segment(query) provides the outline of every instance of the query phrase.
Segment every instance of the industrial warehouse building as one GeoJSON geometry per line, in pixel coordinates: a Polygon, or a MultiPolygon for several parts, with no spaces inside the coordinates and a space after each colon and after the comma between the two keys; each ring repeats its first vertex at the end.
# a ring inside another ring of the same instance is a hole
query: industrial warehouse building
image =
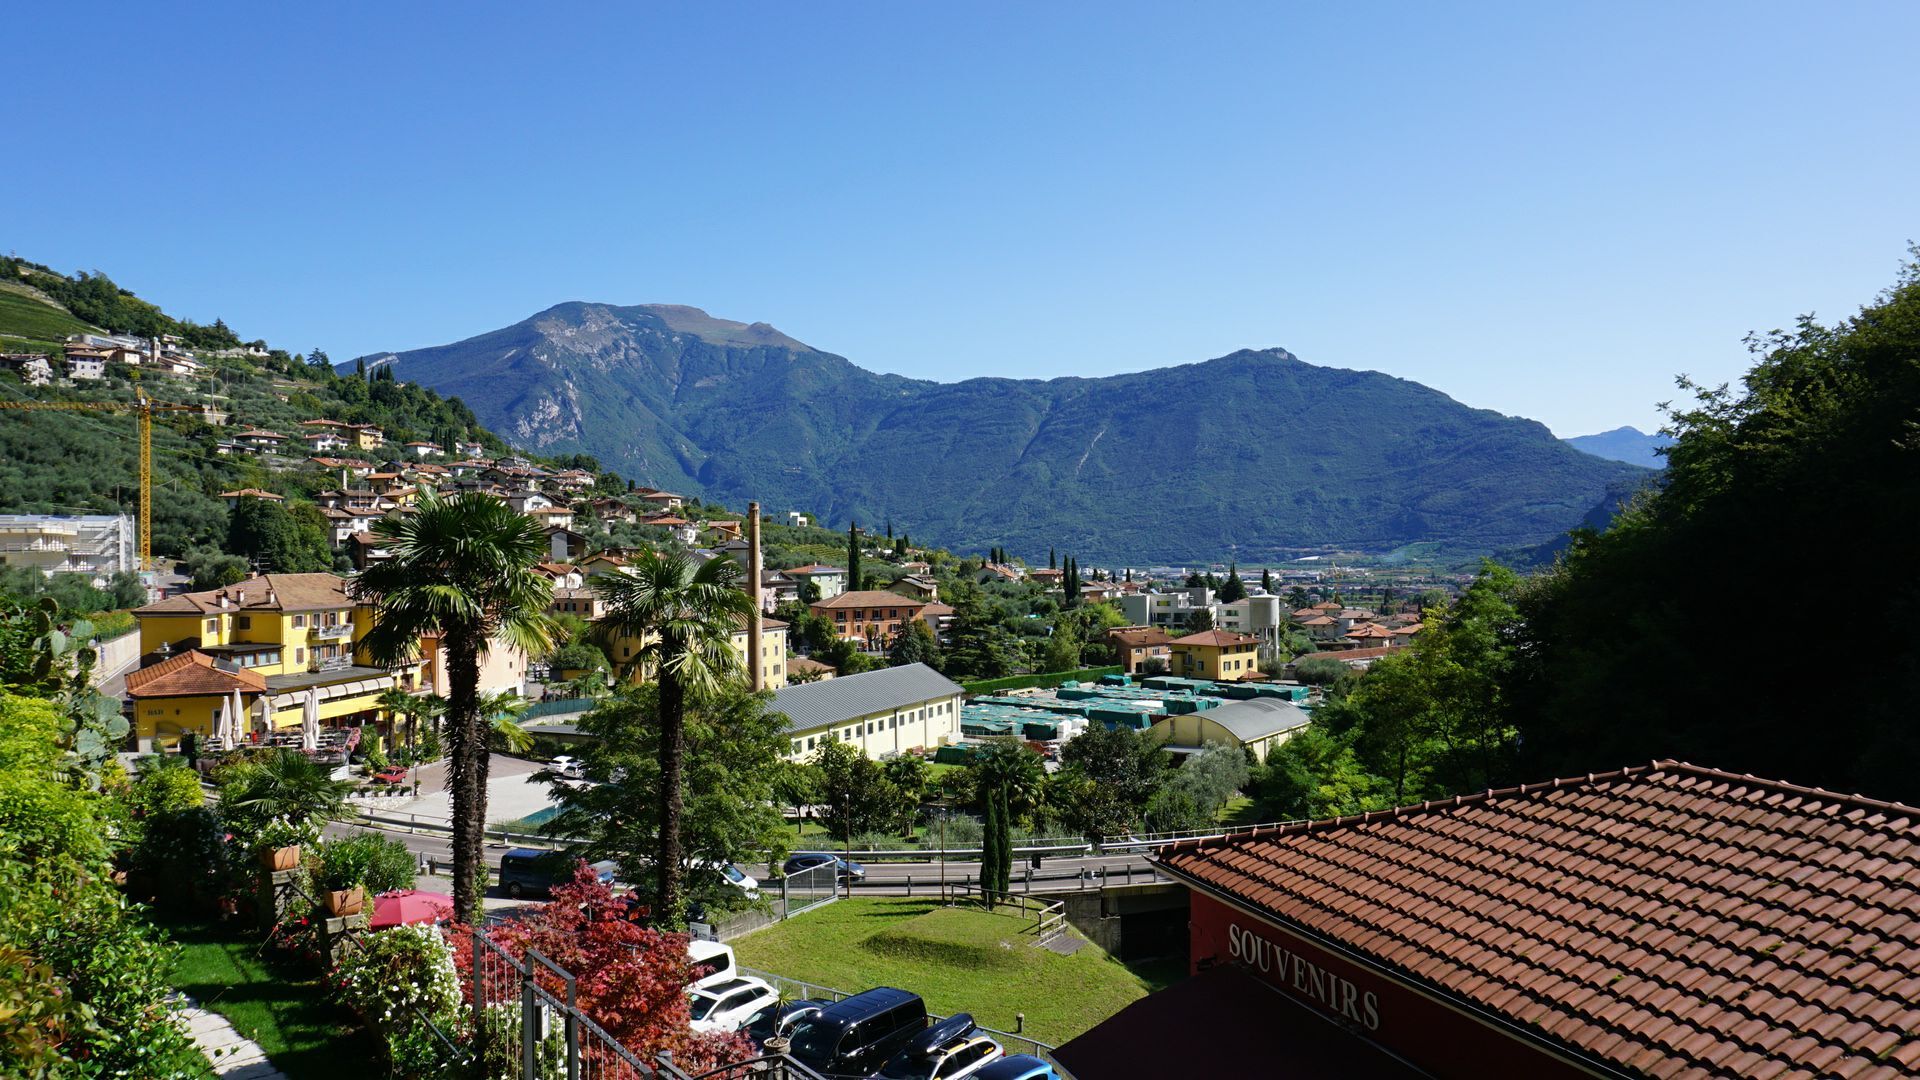
{"type": "Polygon", "coordinates": [[[1057,1051],[1078,1080],[1126,1076],[1718,1077],[1723,1076],[1895,1078],[1920,1070],[1920,809],[1677,763],[1656,764],[1168,847],[1159,868],[1190,888],[1190,980],[1136,1003],[1057,1051]]]}
{"type": "Polygon", "coordinates": [[[934,749],[958,737],[964,690],[925,665],[917,663],[781,688],[774,693],[771,709],[788,716],[791,760],[804,760],[825,741],[850,741],[875,758],[916,748],[934,749]]]}

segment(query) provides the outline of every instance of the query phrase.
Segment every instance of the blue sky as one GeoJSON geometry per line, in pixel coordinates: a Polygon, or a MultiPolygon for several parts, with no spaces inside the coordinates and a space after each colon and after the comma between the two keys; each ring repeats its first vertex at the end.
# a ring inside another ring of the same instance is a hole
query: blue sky
{"type": "Polygon", "coordinates": [[[1891,282],[1908,238],[1920,238],[1920,126],[1911,93],[1920,4],[870,5],[551,6],[547,5],[34,5],[9,15],[13,55],[47,60],[15,73],[0,247],[65,270],[98,269],[175,312],[337,358],[451,341],[511,323],[561,300],[685,303],[778,328],[869,368],[925,377],[1096,375],[1206,359],[1245,346],[1282,346],[1318,365],[1375,369],[1430,384],[1472,405],[1538,418],[1564,436],[1630,423],[1650,429],[1678,371],[1717,382],[1744,370],[1743,333],[1852,311],[1891,282]]]}

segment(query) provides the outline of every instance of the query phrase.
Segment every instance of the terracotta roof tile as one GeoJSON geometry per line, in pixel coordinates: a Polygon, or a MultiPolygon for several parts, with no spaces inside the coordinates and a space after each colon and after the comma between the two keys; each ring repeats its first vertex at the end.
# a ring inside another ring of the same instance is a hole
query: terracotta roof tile
{"type": "Polygon", "coordinates": [[[1161,855],[1165,868],[1493,1013],[1500,1013],[1600,1060],[1652,1076],[1892,1076],[1920,1066],[1920,884],[1910,858],[1920,847],[1920,810],[1670,762],[1486,793],[1392,811],[1173,846],[1161,855]]]}
{"type": "Polygon", "coordinates": [[[266,689],[265,677],[246,669],[227,670],[217,667],[212,657],[194,649],[127,674],[125,681],[126,694],[133,698],[224,695],[238,688],[244,693],[259,693],[266,689]]]}

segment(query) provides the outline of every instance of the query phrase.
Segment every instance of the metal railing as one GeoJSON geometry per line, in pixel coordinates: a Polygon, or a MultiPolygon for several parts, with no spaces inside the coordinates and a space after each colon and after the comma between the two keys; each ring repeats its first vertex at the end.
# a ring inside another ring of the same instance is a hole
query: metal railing
{"type": "MultiPolygon", "coordinates": [[[[851,992],[740,965],[738,970],[743,974],[764,980],[774,987],[783,1000],[797,1000],[801,998],[836,1001],[853,996],[851,992]],[[797,988],[800,993],[790,993],[788,987],[797,988]]],[[[1010,1052],[1025,1052],[1053,1062],[1054,1045],[1042,1042],[1018,1032],[1008,1032],[976,1024],[978,1030],[991,1036],[1010,1052]]],[[[929,1012],[930,1020],[937,1023],[947,1017],[929,1012]]]]}
{"type": "Polygon", "coordinates": [[[943,901],[948,907],[969,902],[976,903],[996,914],[1001,907],[1012,907],[1032,916],[1031,924],[1027,929],[1035,938],[1035,944],[1043,944],[1065,928],[1065,902],[1036,899],[1029,895],[1011,892],[993,892],[976,885],[963,882],[942,886],[943,901]]]}
{"type": "Polygon", "coordinates": [[[473,1030],[482,1080],[700,1080],[705,1077],[758,1077],[767,1080],[823,1080],[818,1074],[783,1054],[764,1054],[728,1063],[693,1076],[679,1068],[664,1050],[650,1063],[618,1041],[579,1007],[575,975],[532,948],[519,960],[480,929],[473,929],[468,975],[473,1030]]]}

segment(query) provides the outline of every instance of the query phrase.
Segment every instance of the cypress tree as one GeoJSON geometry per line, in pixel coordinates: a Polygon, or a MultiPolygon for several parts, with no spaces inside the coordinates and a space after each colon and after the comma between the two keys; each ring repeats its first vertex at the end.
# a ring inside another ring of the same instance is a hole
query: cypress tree
{"type": "Polygon", "coordinates": [[[861,559],[857,522],[851,522],[849,529],[848,552],[848,591],[860,591],[862,587],[861,559]]]}
{"type": "Polygon", "coordinates": [[[994,903],[994,884],[997,879],[997,868],[1000,855],[999,847],[1001,835],[998,814],[998,803],[993,790],[989,789],[985,794],[985,810],[982,839],[982,853],[980,877],[980,887],[984,898],[990,906],[994,903]]]}
{"type": "Polygon", "coordinates": [[[1055,549],[1050,546],[1049,551],[1049,558],[1048,565],[1049,569],[1057,569],[1055,549]]]}
{"type": "Polygon", "coordinates": [[[1271,572],[1270,568],[1263,568],[1262,575],[1262,587],[1265,592],[1272,595],[1273,587],[1271,572]]]}
{"type": "Polygon", "coordinates": [[[997,877],[997,891],[1003,896],[1010,893],[1010,875],[1013,858],[1011,834],[1012,820],[1009,804],[1009,794],[1007,788],[1003,786],[997,792],[1000,803],[1001,839],[999,846],[1000,850],[1000,859],[997,877]]]}

